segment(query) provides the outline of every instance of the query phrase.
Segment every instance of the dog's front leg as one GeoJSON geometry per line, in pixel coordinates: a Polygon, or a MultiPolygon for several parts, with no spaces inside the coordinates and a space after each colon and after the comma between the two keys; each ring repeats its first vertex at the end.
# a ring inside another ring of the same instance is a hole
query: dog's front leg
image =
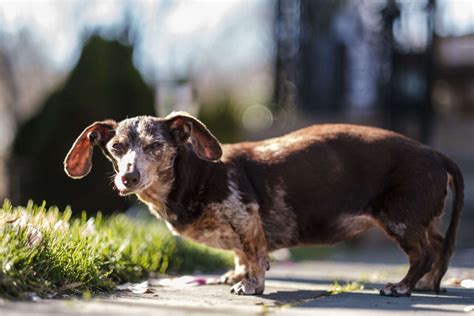
{"type": "Polygon", "coordinates": [[[235,267],[234,270],[229,271],[223,275],[217,280],[216,284],[226,284],[233,285],[240,281],[247,275],[248,269],[248,265],[246,257],[243,251],[239,249],[235,249],[234,263],[235,267]]]}
{"type": "Polygon", "coordinates": [[[254,208],[249,210],[250,217],[245,224],[240,226],[237,232],[240,237],[242,247],[241,251],[245,258],[247,266],[246,273],[241,281],[235,284],[231,289],[231,293],[242,295],[258,295],[263,293],[265,281],[265,271],[269,269],[269,264],[266,241],[259,214],[257,209],[254,208]]]}

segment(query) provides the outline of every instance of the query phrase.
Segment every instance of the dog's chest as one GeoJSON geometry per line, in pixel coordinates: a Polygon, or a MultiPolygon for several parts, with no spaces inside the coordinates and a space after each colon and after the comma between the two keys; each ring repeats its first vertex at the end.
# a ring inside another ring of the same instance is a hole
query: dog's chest
{"type": "Polygon", "coordinates": [[[206,211],[203,215],[193,222],[183,227],[175,227],[170,223],[166,222],[171,231],[186,238],[188,238],[194,241],[205,244],[212,247],[223,249],[237,249],[241,248],[240,238],[234,230],[229,222],[228,222],[217,213],[212,211],[206,211]]]}
{"type": "Polygon", "coordinates": [[[178,235],[209,246],[222,249],[236,249],[241,248],[240,239],[238,235],[233,229],[230,222],[225,219],[227,211],[222,207],[216,209],[214,204],[214,207],[205,208],[202,215],[192,222],[183,226],[177,222],[177,216],[169,215],[168,212],[158,211],[152,207],[150,209],[154,215],[163,220],[170,231],[174,235],[178,235]]]}
{"type": "Polygon", "coordinates": [[[258,211],[258,205],[255,203],[242,203],[241,194],[235,183],[229,181],[228,185],[229,193],[227,197],[218,201],[200,202],[201,207],[197,212],[199,216],[191,221],[185,223],[178,218],[174,221],[163,218],[165,221],[169,221],[168,226],[172,232],[195,241],[212,247],[231,250],[242,249],[241,236],[245,231],[256,231],[261,226],[258,211]]]}
{"type": "MultiPolygon", "coordinates": [[[[207,245],[212,247],[224,249],[242,249],[241,240],[239,234],[243,226],[250,228],[255,221],[251,221],[251,216],[247,210],[248,206],[241,202],[239,196],[234,192],[224,200],[219,202],[213,202],[203,206],[201,210],[201,215],[190,223],[184,226],[168,224],[171,230],[182,236],[207,245]]],[[[256,210],[254,213],[257,214],[256,210]]]]}
{"type": "Polygon", "coordinates": [[[237,249],[241,248],[239,236],[234,232],[230,225],[223,224],[197,223],[196,225],[192,225],[180,234],[185,237],[193,240],[197,242],[205,244],[212,247],[231,250],[232,249],[237,249]]]}

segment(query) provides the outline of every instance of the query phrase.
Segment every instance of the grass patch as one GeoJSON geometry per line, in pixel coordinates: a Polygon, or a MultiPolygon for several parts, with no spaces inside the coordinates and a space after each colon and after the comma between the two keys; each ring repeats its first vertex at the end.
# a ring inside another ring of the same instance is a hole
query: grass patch
{"type": "Polygon", "coordinates": [[[306,246],[302,247],[289,248],[291,259],[298,262],[301,261],[320,259],[328,256],[335,252],[334,247],[314,246],[306,246]]]}
{"type": "Polygon", "coordinates": [[[119,215],[103,218],[100,213],[95,217],[88,217],[84,211],[80,218],[71,218],[71,209],[60,212],[56,207],[46,208],[45,202],[38,207],[31,202],[25,207],[12,207],[9,201],[5,201],[0,211],[0,296],[15,299],[26,299],[34,293],[41,297],[53,297],[65,294],[80,294],[89,292],[112,291],[118,283],[135,282],[151,275],[169,272],[184,273],[196,271],[207,272],[222,270],[231,266],[232,258],[230,253],[216,250],[172,236],[165,227],[154,220],[134,219],[119,215]]]}
{"type": "Polygon", "coordinates": [[[328,292],[331,294],[338,294],[348,292],[360,291],[364,289],[364,284],[359,282],[347,282],[343,284],[341,284],[337,281],[335,281],[331,286],[328,292]]]}

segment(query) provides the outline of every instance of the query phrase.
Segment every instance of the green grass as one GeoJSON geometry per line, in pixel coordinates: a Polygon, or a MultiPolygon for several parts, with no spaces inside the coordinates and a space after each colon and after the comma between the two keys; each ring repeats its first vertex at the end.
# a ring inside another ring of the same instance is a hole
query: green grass
{"type": "Polygon", "coordinates": [[[231,254],[179,239],[171,235],[165,227],[156,220],[134,219],[119,214],[104,218],[99,214],[95,217],[88,217],[84,211],[80,218],[71,218],[71,209],[60,212],[56,207],[46,208],[45,204],[38,206],[30,202],[26,207],[12,207],[9,201],[5,201],[0,211],[0,296],[12,299],[25,299],[33,294],[42,297],[47,297],[113,290],[117,284],[125,282],[135,282],[152,275],[168,272],[187,273],[195,271],[206,272],[223,270],[231,266],[231,254]]]}
{"type": "Polygon", "coordinates": [[[335,281],[331,286],[328,292],[332,294],[338,294],[348,292],[360,291],[364,289],[364,284],[360,282],[347,282],[343,284],[341,284],[337,281],[335,281]]]}

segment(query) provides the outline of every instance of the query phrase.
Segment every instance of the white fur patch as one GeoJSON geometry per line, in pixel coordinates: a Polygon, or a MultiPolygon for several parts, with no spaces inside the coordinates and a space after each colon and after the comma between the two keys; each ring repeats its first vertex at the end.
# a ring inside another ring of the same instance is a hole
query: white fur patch
{"type": "Polygon", "coordinates": [[[119,164],[119,171],[122,173],[124,173],[128,171],[128,166],[130,165],[134,166],[136,163],[137,156],[137,152],[133,150],[130,150],[120,159],[119,164]]]}
{"type": "Polygon", "coordinates": [[[387,223],[388,227],[392,230],[392,232],[401,237],[403,237],[405,233],[407,226],[406,224],[402,223],[387,223]]]}
{"type": "Polygon", "coordinates": [[[367,230],[374,222],[373,218],[368,215],[358,215],[354,216],[346,216],[340,219],[338,225],[338,229],[344,234],[348,234],[344,238],[349,238],[357,235],[367,230]]]}
{"type": "Polygon", "coordinates": [[[232,221],[233,225],[241,226],[246,224],[249,216],[248,209],[250,208],[258,210],[258,205],[255,203],[250,203],[249,205],[245,205],[241,200],[241,194],[238,189],[237,184],[232,180],[234,173],[231,169],[228,173],[228,189],[230,193],[226,199],[220,203],[214,203],[208,204],[207,209],[217,212],[218,216],[222,218],[223,221],[227,222],[232,221]]]}
{"type": "Polygon", "coordinates": [[[285,152],[287,148],[306,139],[305,137],[292,135],[291,134],[284,137],[270,139],[262,142],[262,143],[253,149],[258,153],[272,153],[277,155],[285,152]]]}
{"type": "Polygon", "coordinates": [[[114,183],[116,187],[119,191],[122,191],[127,189],[125,185],[123,183],[121,177],[122,179],[122,176],[118,174],[114,177],[114,183]]]}
{"type": "Polygon", "coordinates": [[[385,214],[381,214],[379,217],[383,224],[387,226],[392,233],[398,236],[403,238],[407,229],[407,225],[405,223],[399,222],[395,222],[387,217],[385,214]]]}
{"type": "Polygon", "coordinates": [[[238,255],[236,252],[236,254],[234,257],[234,268],[235,266],[234,272],[237,274],[245,274],[247,271],[247,263],[243,257],[245,255],[243,254],[238,255]]]}

